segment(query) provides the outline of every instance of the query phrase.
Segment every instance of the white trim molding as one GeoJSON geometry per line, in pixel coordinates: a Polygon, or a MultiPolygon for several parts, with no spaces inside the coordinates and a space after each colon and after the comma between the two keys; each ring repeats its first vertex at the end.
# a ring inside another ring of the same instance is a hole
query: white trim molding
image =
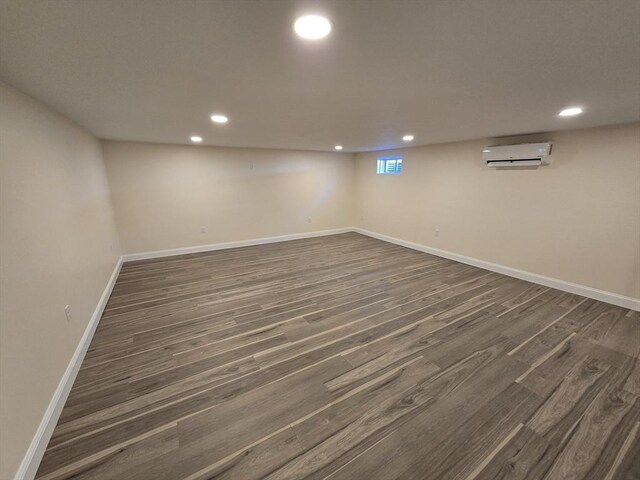
{"type": "Polygon", "coordinates": [[[203,252],[266,244],[301,239],[345,233],[354,231],[354,227],[345,227],[334,229],[309,232],[251,239],[245,240],[195,246],[144,252],[127,254],[123,255],[123,261],[126,262],[149,259],[203,252]]]}
{"type": "Polygon", "coordinates": [[[32,480],[35,476],[48,444],[81,365],[112,291],[121,268],[123,260],[120,256],[81,339],[56,389],[27,451],[15,475],[14,480],[32,480]]]}
{"type": "Polygon", "coordinates": [[[374,238],[416,250],[502,274],[549,287],[608,303],[640,312],[640,299],[625,296],[610,292],[541,275],[470,257],[412,242],[359,228],[354,226],[353,231],[374,238]]]}
{"type": "Polygon", "coordinates": [[[92,316],[42,419],[35,435],[15,475],[14,480],[30,480],[34,478],[47,446],[96,329],[122,266],[123,262],[226,249],[265,244],[351,232],[355,232],[384,241],[502,274],[630,309],[640,311],[640,299],[633,298],[509,267],[493,263],[381,234],[356,227],[342,228],[222,243],[122,255],[118,261],[92,316]]]}

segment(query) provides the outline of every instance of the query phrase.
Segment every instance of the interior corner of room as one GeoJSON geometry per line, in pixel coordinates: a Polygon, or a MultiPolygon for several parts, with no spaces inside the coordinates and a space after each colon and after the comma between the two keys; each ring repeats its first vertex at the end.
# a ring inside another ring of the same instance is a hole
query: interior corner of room
{"type": "MultiPolygon", "coordinates": [[[[138,96],[144,116],[133,107],[121,115],[141,124],[138,135],[115,135],[120,112],[109,104],[116,94],[107,84],[74,67],[65,81],[62,64],[47,78],[40,67],[50,65],[42,42],[12,28],[1,54],[10,56],[0,71],[0,375],[0,479],[33,480],[123,266],[133,268],[182,255],[195,262],[208,252],[226,251],[353,232],[383,241],[372,249],[400,257],[407,272],[411,267],[403,252],[387,246],[392,244],[445,259],[574,295],[640,312],[640,115],[631,115],[612,79],[601,77],[582,91],[612,105],[600,105],[602,121],[567,126],[555,118],[547,124],[530,122],[531,129],[507,133],[510,118],[527,114],[498,105],[501,128],[480,129],[486,134],[453,138],[443,102],[430,118],[425,96],[405,118],[415,120],[416,127],[390,128],[391,118],[404,117],[390,102],[380,111],[390,117],[377,123],[371,102],[380,87],[403,93],[382,81],[360,98],[357,92],[362,78],[342,87],[339,99],[357,98],[359,112],[340,110],[349,120],[332,115],[332,101],[309,101],[313,93],[299,86],[310,80],[317,88],[322,79],[308,79],[306,70],[292,70],[271,93],[283,104],[282,125],[272,126],[266,116],[252,123],[249,112],[260,109],[233,96],[246,118],[181,95],[181,108],[210,109],[179,137],[169,129],[186,120],[154,123],[153,116],[165,113],[138,96]],[[552,143],[551,161],[538,167],[491,168],[483,160],[482,153],[488,146],[537,143],[552,143]],[[359,143],[349,146],[349,138],[326,138],[335,128],[290,131],[296,124],[317,126],[285,96],[300,87],[301,109],[314,105],[324,121],[359,125],[352,130],[359,143]],[[100,81],[100,88],[83,87],[78,95],[95,107],[95,118],[81,109],[71,89],[47,87],[47,82],[72,83],[83,77],[85,82],[100,81]],[[402,159],[393,172],[376,171],[381,159],[402,159]],[[262,129],[292,139],[289,147],[261,135],[262,129]],[[365,134],[361,124],[380,125],[379,131],[365,134]],[[433,133],[438,142],[419,136],[420,128],[433,133]],[[256,135],[244,141],[239,130],[245,127],[256,135]],[[218,130],[235,126],[236,130],[228,139],[218,130]],[[96,120],[101,114],[115,120],[103,123],[96,120]],[[598,97],[598,90],[614,93],[598,97]]],[[[71,50],[70,34],[54,29],[64,23],[53,5],[30,3],[54,16],[46,31],[71,50]]],[[[91,38],[99,18],[76,11],[70,13],[69,25],[85,25],[78,39],[91,38]]],[[[259,88],[226,72],[216,78],[224,89],[245,88],[256,96],[259,88]]],[[[65,478],[81,468],[68,458],[63,468],[39,474],[38,478],[65,478]]],[[[421,72],[411,65],[409,73],[444,86],[448,81],[443,70],[421,72]]],[[[347,51],[349,61],[369,76],[376,71],[366,59],[347,51]]],[[[196,25],[193,35],[204,39],[203,26],[196,16],[183,17],[166,5],[184,23],[196,25]]],[[[222,2],[213,2],[203,10],[219,7],[233,17],[243,13],[222,2]]],[[[560,107],[574,103],[566,87],[555,98],[560,107]]],[[[443,86],[442,96],[461,114],[453,93],[443,86]]],[[[123,47],[115,42],[104,44],[110,59],[123,47]]],[[[277,355],[279,337],[272,342],[261,355],[277,355]]],[[[113,82],[136,82],[133,76],[115,73],[113,82]]],[[[342,72],[329,72],[329,82],[347,81],[342,72]]],[[[4,0],[1,13],[9,15],[16,1],[4,0]]],[[[334,12],[351,12],[357,1],[348,6],[333,5],[334,12]]],[[[126,66],[133,68],[135,56],[130,52],[122,55],[126,66]]],[[[461,52],[446,32],[429,24],[451,41],[452,53],[461,52]]],[[[256,53],[256,69],[272,70],[256,53]]],[[[638,88],[626,90],[639,109],[638,88]]],[[[473,110],[469,124],[481,124],[481,114],[473,110]]],[[[261,53],[267,46],[257,46],[260,28],[250,42],[261,53]]],[[[371,245],[351,233],[354,246],[371,245]]],[[[161,449],[178,442],[172,437],[163,438],[161,449]]],[[[449,7],[434,5],[451,22],[449,7]]],[[[463,75],[463,66],[455,64],[449,74],[463,75]]],[[[285,43],[282,50],[297,52],[298,45],[285,43]]],[[[505,102],[516,102],[513,91],[505,92],[505,102]]],[[[346,35],[335,18],[335,36],[346,35]]],[[[370,28],[358,24],[357,31],[371,36],[370,28]]],[[[602,60],[615,75],[615,60],[602,60]]],[[[128,13],[138,19],[140,2],[128,13]]],[[[220,65],[229,66],[231,60],[215,57],[220,65]]],[[[420,26],[404,16],[408,29],[420,26]]],[[[55,61],[66,58],[55,46],[55,61]]],[[[626,50],[640,52],[616,37],[626,50]]],[[[483,93],[497,95],[483,82],[483,93]]],[[[251,284],[251,273],[237,282],[251,284]]],[[[336,239],[335,249],[350,248],[336,239]]],[[[338,281],[352,274],[340,270],[338,281]]],[[[278,429],[271,441],[287,433],[278,429]]],[[[253,51],[240,44],[238,53],[253,51]]],[[[208,272],[193,281],[207,281],[208,272]]],[[[307,53],[297,61],[311,62],[307,53]]],[[[157,102],[164,95],[148,94],[157,102]]],[[[403,110],[412,102],[403,97],[403,110]]],[[[272,27],[286,21],[269,20],[272,27]]],[[[144,434],[163,435],[162,429],[144,434]]],[[[129,42],[138,38],[128,30],[129,42]]],[[[263,254],[256,251],[247,262],[263,254]]]]}

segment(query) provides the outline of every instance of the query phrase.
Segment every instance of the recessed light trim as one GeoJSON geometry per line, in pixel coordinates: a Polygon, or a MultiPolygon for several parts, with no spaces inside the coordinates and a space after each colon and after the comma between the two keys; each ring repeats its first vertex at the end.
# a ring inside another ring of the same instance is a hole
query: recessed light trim
{"type": "Polygon", "coordinates": [[[190,138],[191,142],[196,143],[201,143],[203,140],[204,139],[200,136],[196,135],[192,135],[190,138]]]}
{"type": "Polygon", "coordinates": [[[317,15],[305,15],[297,19],[294,24],[294,30],[298,36],[305,39],[312,40],[317,40],[325,37],[332,31],[332,24],[327,18],[317,15]]]}
{"type": "Polygon", "coordinates": [[[568,107],[559,112],[558,116],[564,117],[571,116],[579,115],[579,114],[583,113],[583,109],[580,107],[568,107]]]}
{"type": "Polygon", "coordinates": [[[215,123],[222,124],[224,124],[228,122],[228,117],[224,115],[220,114],[212,114],[210,117],[211,121],[215,123]]]}
{"type": "Polygon", "coordinates": [[[337,145],[333,148],[338,151],[339,151],[343,149],[343,146],[341,145],[337,145]]]}
{"type": "Polygon", "coordinates": [[[406,142],[409,142],[414,140],[414,135],[409,134],[402,136],[402,140],[406,142]]]}

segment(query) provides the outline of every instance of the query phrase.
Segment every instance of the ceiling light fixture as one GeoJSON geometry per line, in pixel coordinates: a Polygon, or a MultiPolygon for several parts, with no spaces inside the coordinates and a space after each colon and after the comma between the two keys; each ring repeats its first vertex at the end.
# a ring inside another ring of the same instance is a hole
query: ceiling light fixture
{"type": "Polygon", "coordinates": [[[332,27],[331,23],[327,18],[317,15],[306,15],[297,19],[294,24],[294,29],[297,35],[305,39],[316,40],[326,37],[331,31],[332,27]]]}
{"type": "Polygon", "coordinates": [[[343,146],[341,145],[337,145],[333,148],[336,150],[338,150],[338,151],[343,149],[343,146]]]}
{"type": "Polygon", "coordinates": [[[414,140],[414,136],[410,134],[409,134],[402,136],[402,140],[406,142],[410,142],[410,141],[414,140]]]}
{"type": "Polygon", "coordinates": [[[583,113],[583,109],[580,107],[570,107],[560,111],[558,115],[563,117],[568,116],[572,116],[577,115],[583,113]]]}
{"type": "Polygon", "coordinates": [[[214,123],[223,124],[227,123],[228,121],[228,117],[224,116],[226,115],[218,114],[212,114],[210,118],[214,123]]]}
{"type": "Polygon", "coordinates": [[[194,143],[198,143],[202,142],[203,138],[197,135],[194,135],[190,137],[190,140],[194,143]]]}

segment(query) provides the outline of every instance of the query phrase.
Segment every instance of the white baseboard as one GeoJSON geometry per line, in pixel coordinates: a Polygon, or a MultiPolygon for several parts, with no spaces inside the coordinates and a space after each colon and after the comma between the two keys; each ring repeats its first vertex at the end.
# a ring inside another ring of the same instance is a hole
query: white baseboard
{"type": "Polygon", "coordinates": [[[127,254],[123,255],[123,261],[126,262],[149,259],[211,251],[273,243],[308,238],[351,232],[355,230],[351,227],[344,227],[335,229],[268,237],[237,241],[195,246],[145,252],[127,254]]]}
{"type": "Polygon", "coordinates": [[[625,296],[541,275],[485,261],[439,249],[381,234],[355,227],[352,230],[358,233],[416,250],[477,267],[538,284],[575,294],[590,298],[633,310],[640,311],[640,299],[625,296]]]}
{"type": "Polygon", "coordinates": [[[32,480],[35,476],[40,463],[68,396],[77,374],[114,286],[123,262],[122,257],[120,257],[103,292],[81,339],[57,387],[45,413],[13,480],[32,480]]]}
{"type": "Polygon", "coordinates": [[[129,261],[225,249],[264,244],[350,232],[354,228],[347,227],[336,229],[286,235],[207,245],[122,255],[119,259],[112,274],[80,341],[58,385],[27,451],[15,475],[13,480],[32,480],[36,475],[38,468],[83,360],[115,284],[123,263],[129,261]]]}
{"type": "Polygon", "coordinates": [[[122,258],[124,262],[165,257],[171,256],[257,245],[350,232],[355,232],[409,248],[477,267],[560,290],[594,299],[633,310],[640,311],[640,299],[625,296],[549,277],[462,255],[366,230],[358,227],[346,227],[335,229],[318,231],[221,243],[137,253],[125,254],[122,258]]]}
{"type": "Polygon", "coordinates": [[[112,274],[80,341],[54,394],[30,445],[13,480],[32,480],[35,475],[85,355],[114,286],[123,262],[218,250],[271,243],[351,232],[355,232],[384,241],[502,274],[630,309],[640,311],[640,300],[553,278],[493,263],[381,234],[356,227],[345,227],[336,229],[278,236],[198,246],[128,254],[121,256],[112,274]]]}

